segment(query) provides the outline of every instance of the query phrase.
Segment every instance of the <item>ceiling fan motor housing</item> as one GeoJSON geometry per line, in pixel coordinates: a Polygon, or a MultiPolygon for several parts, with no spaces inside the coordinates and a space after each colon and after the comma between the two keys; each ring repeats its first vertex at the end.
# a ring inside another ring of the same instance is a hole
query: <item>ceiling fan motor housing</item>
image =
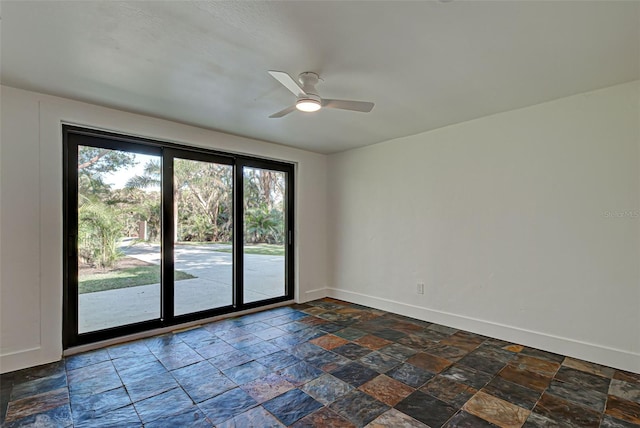
{"type": "Polygon", "coordinates": [[[301,84],[302,89],[310,99],[315,99],[310,97],[316,97],[319,102],[320,98],[315,87],[320,79],[318,74],[311,72],[302,72],[298,77],[298,79],[301,84]]]}

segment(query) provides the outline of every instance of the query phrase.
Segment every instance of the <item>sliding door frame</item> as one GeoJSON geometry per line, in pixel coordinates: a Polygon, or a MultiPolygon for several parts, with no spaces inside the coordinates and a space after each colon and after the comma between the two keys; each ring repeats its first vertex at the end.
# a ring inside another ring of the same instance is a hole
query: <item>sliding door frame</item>
{"type": "Polygon", "coordinates": [[[63,124],[63,343],[63,349],[90,343],[197,320],[259,307],[294,299],[294,164],[269,160],[143,138],[63,124]],[[161,304],[159,318],[80,334],[78,328],[78,174],[77,166],[78,147],[83,145],[161,156],[162,160],[161,211],[161,304]],[[233,255],[233,301],[232,305],[177,316],[174,315],[174,283],[173,160],[179,158],[233,165],[233,255]],[[285,292],[283,296],[245,304],[243,300],[244,236],[243,170],[245,166],[282,172],[286,173],[285,216],[285,292]]]}

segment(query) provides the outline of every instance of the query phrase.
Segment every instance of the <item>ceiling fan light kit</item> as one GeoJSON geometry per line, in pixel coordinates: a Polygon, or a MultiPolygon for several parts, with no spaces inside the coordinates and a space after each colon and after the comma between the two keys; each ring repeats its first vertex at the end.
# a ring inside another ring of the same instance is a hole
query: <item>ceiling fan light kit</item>
{"type": "Polygon", "coordinates": [[[341,109],[362,112],[370,112],[375,103],[346,100],[323,99],[319,96],[315,86],[321,80],[317,73],[309,72],[303,72],[298,77],[298,83],[288,74],[281,71],[269,71],[269,74],[277,80],[290,91],[295,95],[297,99],[295,104],[269,116],[271,118],[280,118],[292,112],[296,109],[303,112],[314,112],[319,110],[323,107],[341,109]]]}

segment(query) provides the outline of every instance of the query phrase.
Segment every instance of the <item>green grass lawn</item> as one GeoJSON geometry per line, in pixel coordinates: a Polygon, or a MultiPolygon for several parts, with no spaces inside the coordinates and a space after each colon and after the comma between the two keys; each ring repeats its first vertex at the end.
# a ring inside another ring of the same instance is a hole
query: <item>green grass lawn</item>
{"type": "MultiPolygon", "coordinates": [[[[268,255],[283,256],[285,253],[285,249],[284,245],[260,244],[254,245],[245,245],[244,250],[244,254],[253,254],[268,255]]],[[[226,250],[225,248],[213,250],[220,252],[231,253],[232,251],[230,248],[226,250]]]]}
{"type": "MultiPolygon", "coordinates": [[[[109,272],[83,276],[79,278],[78,290],[80,294],[91,293],[101,291],[146,285],[160,282],[160,266],[155,265],[149,266],[142,266],[126,268],[109,272]]],[[[175,281],[190,279],[196,277],[181,271],[175,271],[175,281]]]]}

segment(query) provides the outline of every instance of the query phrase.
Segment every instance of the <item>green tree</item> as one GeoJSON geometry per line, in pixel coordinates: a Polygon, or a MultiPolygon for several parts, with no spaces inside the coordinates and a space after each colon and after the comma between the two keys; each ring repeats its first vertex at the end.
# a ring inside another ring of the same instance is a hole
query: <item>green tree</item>
{"type": "Polygon", "coordinates": [[[111,186],[104,182],[105,175],[130,166],[135,163],[135,155],[120,151],[84,146],[78,146],[78,247],[80,259],[85,263],[104,268],[109,267],[122,255],[118,249],[118,240],[122,236],[123,224],[120,220],[121,212],[113,203],[111,186]]]}

